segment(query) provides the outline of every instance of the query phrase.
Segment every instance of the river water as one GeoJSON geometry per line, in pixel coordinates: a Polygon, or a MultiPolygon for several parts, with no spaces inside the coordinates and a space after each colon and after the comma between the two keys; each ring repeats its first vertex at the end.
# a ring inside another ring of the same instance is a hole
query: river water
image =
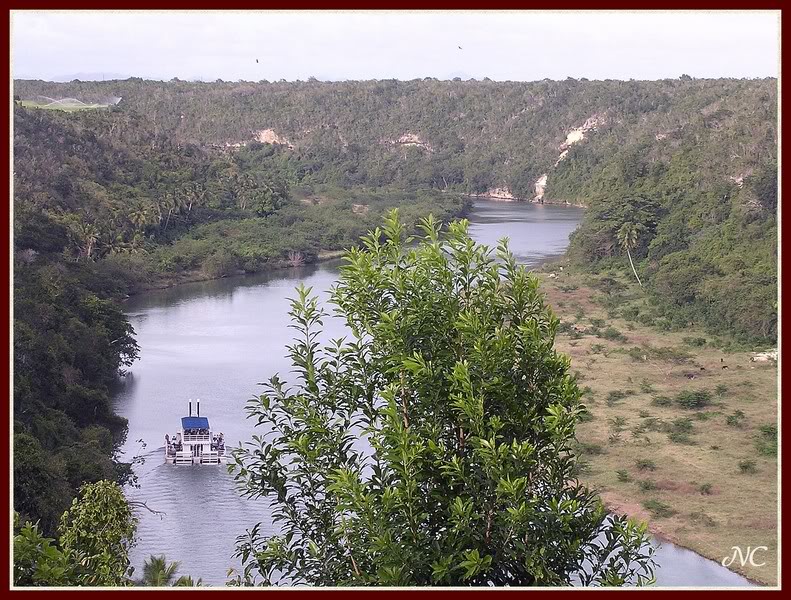
{"type": "MultiPolygon", "coordinates": [[[[232,478],[223,467],[178,467],[164,464],[163,434],[174,434],[187,410],[187,399],[201,399],[201,414],[208,417],[215,432],[223,431],[228,447],[249,440],[254,431],[243,410],[246,401],[261,390],[257,384],[277,372],[288,380],[290,366],[283,350],[293,337],[287,315],[296,284],[302,282],[323,298],[337,277],[338,261],[256,275],[181,285],[171,289],[146,293],[130,299],[125,307],[142,353],[123,381],[115,397],[115,410],[129,420],[129,434],[123,450],[125,457],[142,456],[145,462],[136,468],[140,487],[127,489],[129,498],[142,500],[164,515],[155,515],[142,510],[132,561],[140,575],[144,559],[155,553],[180,562],[179,574],[190,574],[210,585],[224,585],[228,568],[239,566],[233,557],[236,537],[260,521],[265,534],[270,520],[265,502],[242,499],[235,489],[232,478]]],[[[503,235],[509,237],[511,249],[521,262],[531,266],[563,253],[581,217],[581,208],[478,200],[469,216],[471,234],[477,241],[494,246],[503,235]]],[[[658,581],[659,585],[720,586],[749,586],[749,581],[692,552],[664,543],[658,552],[658,581]]],[[[325,338],[340,337],[344,329],[336,318],[325,319],[325,338]]]]}

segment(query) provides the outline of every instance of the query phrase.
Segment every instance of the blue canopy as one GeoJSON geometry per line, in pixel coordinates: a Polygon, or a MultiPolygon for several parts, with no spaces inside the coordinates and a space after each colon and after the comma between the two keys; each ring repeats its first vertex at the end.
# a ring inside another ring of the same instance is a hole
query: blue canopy
{"type": "Polygon", "coordinates": [[[207,417],[197,417],[194,416],[190,417],[182,417],[182,429],[209,429],[209,424],[207,417]]]}

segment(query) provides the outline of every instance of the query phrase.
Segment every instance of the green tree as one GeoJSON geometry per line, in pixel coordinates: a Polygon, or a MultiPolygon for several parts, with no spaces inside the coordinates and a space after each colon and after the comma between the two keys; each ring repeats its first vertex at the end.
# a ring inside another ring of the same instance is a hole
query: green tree
{"type": "Polygon", "coordinates": [[[642,287],[642,284],[636,271],[631,256],[631,250],[636,248],[639,234],[643,226],[628,222],[621,226],[617,233],[618,242],[622,249],[627,253],[632,270],[639,285],[642,287]]]}
{"type": "Polygon", "coordinates": [[[654,573],[645,526],[608,514],[596,495],[575,480],[574,426],[584,408],[567,359],[552,348],[558,322],[540,294],[537,279],[516,263],[504,240],[495,251],[472,242],[465,221],[452,223],[445,238],[433,218],[423,220],[421,241],[415,247],[394,210],[380,228],[362,238],[363,248],[350,250],[331,300],[353,334],[352,341],[336,340],[323,347],[318,342],[324,314],[309,289],[299,288],[290,313],[299,336],[288,350],[300,382],[290,389],[276,375],[267,382],[265,393],[249,402],[248,413],[263,431],[244,447],[235,450],[231,469],[247,496],[270,498],[281,534],[264,536],[257,525],[239,538],[237,553],[244,567],[233,581],[238,584],[381,585],[613,585],[650,582],[654,573]]]}
{"type": "Polygon", "coordinates": [[[23,526],[19,526],[19,515],[15,513],[15,527],[17,531],[13,539],[13,580],[15,586],[60,586],[75,585],[77,581],[76,568],[68,555],[59,549],[54,539],[44,537],[41,533],[37,524],[33,524],[28,521],[23,526]]]}
{"type": "Polygon", "coordinates": [[[129,563],[129,550],[135,542],[137,519],[118,484],[109,480],[82,486],[78,497],[74,499],[71,508],[62,515],[60,529],[60,545],[64,552],[79,556],[79,565],[82,572],[79,585],[106,586],[128,585],[132,570],[129,563]]]}

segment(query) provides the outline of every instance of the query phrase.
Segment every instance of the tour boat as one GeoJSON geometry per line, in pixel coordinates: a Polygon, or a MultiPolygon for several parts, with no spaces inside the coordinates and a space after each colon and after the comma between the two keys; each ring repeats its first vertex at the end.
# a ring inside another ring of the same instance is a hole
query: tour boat
{"type": "Polygon", "coordinates": [[[200,416],[200,400],[196,401],[197,414],[193,417],[192,410],[192,401],[189,400],[189,415],[181,418],[181,430],[172,437],[165,435],[165,459],[167,464],[186,465],[217,465],[226,463],[225,445],[223,433],[213,434],[207,417],[200,416]]]}

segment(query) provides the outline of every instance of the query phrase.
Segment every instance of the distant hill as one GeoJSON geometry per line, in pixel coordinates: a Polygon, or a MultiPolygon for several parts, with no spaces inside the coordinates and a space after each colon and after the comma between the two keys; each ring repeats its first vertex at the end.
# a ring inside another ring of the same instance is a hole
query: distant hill
{"type": "Polygon", "coordinates": [[[617,233],[625,222],[637,225],[639,233],[632,255],[650,291],[676,326],[696,321],[749,338],[772,340],[776,332],[776,226],[777,80],[697,79],[686,78],[658,81],[596,81],[578,80],[529,82],[397,80],[350,82],[158,82],[129,79],[124,81],[52,83],[37,81],[14,81],[15,94],[24,99],[42,95],[96,102],[109,97],[124,97],[119,106],[102,115],[83,112],[64,117],[113,147],[225,153],[262,143],[280,145],[281,155],[297,184],[422,187],[467,193],[580,204],[591,207],[572,244],[571,256],[593,267],[624,263],[617,233]],[[744,288],[735,301],[734,290],[744,288]]]}

